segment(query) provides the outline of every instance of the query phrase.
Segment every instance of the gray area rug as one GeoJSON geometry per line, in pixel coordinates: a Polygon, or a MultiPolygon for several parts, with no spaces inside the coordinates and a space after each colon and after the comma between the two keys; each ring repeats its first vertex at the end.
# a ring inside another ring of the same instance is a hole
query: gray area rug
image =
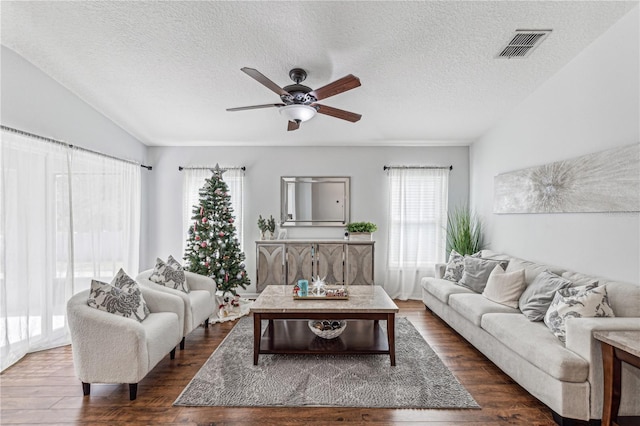
{"type": "Polygon", "coordinates": [[[240,320],[203,366],[173,404],[181,406],[268,406],[289,407],[312,406],[402,408],[480,408],[477,403],[446,367],[411,323],[405,318],[398,318],[396,322],[396,367],[390,366],[389,355],[334,356],[330,355],[259,355],[259,365],[253,366],[253,318],[245,317],[240,320]]]}

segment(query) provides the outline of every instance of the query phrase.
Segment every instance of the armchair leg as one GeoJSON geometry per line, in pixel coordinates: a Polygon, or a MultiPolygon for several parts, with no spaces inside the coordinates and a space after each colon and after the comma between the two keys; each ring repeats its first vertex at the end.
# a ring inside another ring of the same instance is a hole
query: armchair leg
{"type": "Polygon", "coordinates": [[[137,388],[138,384],[136,383],[132,384],[129,384],[130,401],[131,400],[135,400],[137,396],[137,388]]]}
{"type": "Polygon", "coordinates": [[[83,395],[85,396],[90,395],[90,387],[91,387],[90,383],[88,383],[82,382],[83,395]]]}
{"type": "Polygon", "coordinates": [[[179,347],[180,345],[180,350],[184,350],[185,346],[185,337],[183,337],[181,341],[179,347]]]}
{"type": "Polygon", "coordinates": [[[204,328],[208,328],[209,324],[209,318],[207,318],[204,322],[204,328]]]}
{"type": "Polygon", "coordinates": [[[176,350],[175,346],[170,352],[170,358],[171,360],[175,359],[176,350]]]}

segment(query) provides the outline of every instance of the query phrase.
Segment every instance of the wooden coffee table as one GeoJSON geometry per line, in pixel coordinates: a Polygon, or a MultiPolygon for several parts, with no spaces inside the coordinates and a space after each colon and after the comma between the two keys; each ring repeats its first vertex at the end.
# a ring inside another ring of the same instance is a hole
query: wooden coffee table
{"type": "Polygon", "coordinates": [[[395,366],[395,315],[399,309],[380,286],[349,286],[349,300],[294,300],[292,296],[292,286],[268,285],[250,308],[254,318],[254,365],[258,364],[259,354],[389,354],[391,366],[395,366]],[[308,319],[347,320],[347,326],[339,338],[328,340],[318,337],[307,327],[308,319]],[[261,334],[263,320],[269,320],[265,333],[261,334]],[[379,325],[380,320],[386,321],[386,335],[379,325]]]}

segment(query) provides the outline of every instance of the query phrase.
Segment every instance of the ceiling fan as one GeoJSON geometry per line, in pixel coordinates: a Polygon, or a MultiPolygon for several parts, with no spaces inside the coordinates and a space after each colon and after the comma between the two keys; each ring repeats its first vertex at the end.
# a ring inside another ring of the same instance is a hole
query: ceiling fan
{"type": "Polygon", "coordinates": [[[282,103],[267,104],[233,108],[226,109],[229,111],[238,111],[274,107],[279,108],[279,112],[288,119],[288,131],[297,130],[301,123],[314,117],[316,113],[320,113],[352,122],[360,121],[362,115],[320,104],[316,102],[355,88],[361,86],[360,79],[350,74],[344,77],[315,90],[301,84],[307,77],[306,71],[300,68],[290,69],[289,76],[295,83],[282,88],[255,69],[244,66],[241,70],[280,96],[282,103]]]}

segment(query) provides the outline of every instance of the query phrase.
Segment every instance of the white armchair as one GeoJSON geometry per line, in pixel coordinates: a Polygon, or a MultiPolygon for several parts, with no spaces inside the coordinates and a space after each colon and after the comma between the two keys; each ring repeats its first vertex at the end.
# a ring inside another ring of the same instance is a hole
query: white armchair
{"type": "Polygon", "coordinates": [[[141,322],[90,307],[87,303],[89,289],[74,295],[67,303],[68,322],[71,336],[74,364],[76,375],[82,382],[84,395],[89,395],[91,383],[129,383],[130,400],[136,399],[138,382],[169,353],[172,360],[175,356],[175,350],[182,338],[183,322],[183,303],[178,297],[149,289],[141,286],[140,290],[150,311],[149,315],[141,322]]]}
{"type": "Polygon", "coordinates": [[[193,273],[188,271],[184,271],[188,287],[191,291],[188,293],[161,285],[149,280],[154,269],[150,269],[141,273],[136,277],[136,281],[143,286],[169,294],[177,296],[182,299],[184,307],[184,324],[182,338],[180,345],[180,350],[184,349],[185,337],[189,334],[201,324],[208,328],[209,318],[216,312],[217,308],[215,295],[216,291],[216,285],[213,279],[205,276],[193,273]]]}

